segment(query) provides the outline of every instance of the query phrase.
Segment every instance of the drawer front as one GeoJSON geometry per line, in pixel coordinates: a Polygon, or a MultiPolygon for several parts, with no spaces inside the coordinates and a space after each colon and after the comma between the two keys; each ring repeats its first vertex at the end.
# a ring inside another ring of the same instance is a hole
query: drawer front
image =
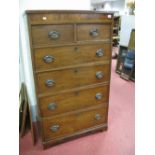
{"type": "Polygon", "coordinates": [[[112,15],[108,14],[102,14],[88,13],[90,14],[86,13],[72,13],[74,12],[70,13],[61,12],[61,13],[55,12],[57,13],[44,13],[30,14],[29,16],[29,20],[31,24],[44,24],[61,23],[67,23],[84,22],[101,22],[105,21],[105,20],[110,22],[111,20],[112,22],[112,15]]]}
{"type": "Polygon", "coordinates": [[[87,67],[82,67],[71,69],[60,70],[49,72],[41,73],[37,74],[36,79],[37,77],[37,87],[38,93],[54,93],[62,90],[75,88],[77,87],[89,85],[104,82],[109,81],[109,76],[110,68],[109,64],[107,65],[102,65],[87,67]]]}
{"type": "Polygon", "coordinates": [[[77,27],[77,40],[80,41],[86,41],[101,40],[109,40],[107,41],[111,40],[111,25],[109,24],[79,24],[77,27]]]}
{"type": "Polygon", "coordinates": [[[97,45],[80,45],[70,46],[60,47],[50,48],[34,49],[35,65],[35,69],[38,71],[48,69],[53,69],[58,67],[62,67],[86,63],[97,61],[103,61],[111,58],[111,44],[99,44],[97,45]]]}
{"type": "Polygon", "coordinates": [[[93,127],[99,125],[106,123],[107,111],[107,109],[102,107],[97,109],[83,112],[76,112],[73,114],[68,115],[64,116],[57,117],[52,119],[47,119],[42,121],[44,136],[44,140],[48,140],[53,139],[60,137],[65,136],[76,133],[76,132],[93,127]]]}
{"type": "Polygon", "coordinates": [[[74,32],[73,25],[67,24],[69,25],[65,24],[67,25],[48,25],[36,26],[32,26],[32,44],[35,45],[44,45],[53,44],[62,43],[73,42],[74,40],[74,32]]]}
{"type": "Polygon", "coordinates": [[[109,87],[107,84],[107,86],[103,86],[95,88],[88,89],[82,90],[66,93],[61,93],[63,94],[53,96],[40,98],[39,101],[40,112],[42,117],[50,116],[54,115],[71,111],[88,107],[89,106],[99,105],[102,104],[106,105],[108,101],[108,97],[109,87]]]}

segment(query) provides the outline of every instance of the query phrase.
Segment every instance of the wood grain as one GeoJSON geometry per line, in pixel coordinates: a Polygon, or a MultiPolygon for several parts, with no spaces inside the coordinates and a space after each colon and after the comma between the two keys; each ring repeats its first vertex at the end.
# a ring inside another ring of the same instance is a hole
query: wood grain
{"type": "Polygon", "coordinates": [[[107,131],[108,127],[107,123],[106,123],[92,127],[88,128],[84,130],[79,131],[75,133],[64,136],[62,136],[56,139],[45,141],[43,143],[43,149],[46,149],[52,146],[54,146],[68,141],[77,139],[78,138],[82,138],[83,136],[87,136],[91,134],[91,135],[96,133],[99,132],[107,131]]]}
{"type": "Polygon", "coordinates": [[[63,11],[65,12],[55,11],[55,12],[53,11],[52,13],[47,11],[41,11],[43,12],[39,12],[35,13],[29,12],[29,20],[31,25],[41,25],[45,24],[62,23],[90,23],[95,22],[95,23],[99,22],[101,23],[106,22],[111,23],[112,21],[112,13],[107,13],[93,12],[95,11],[89,12],[90,11],[84,12],[82,14],[82,11],[78,12],[74,11],[69,12],[63,11]],[[108,18],[108,15],[111,15],[111,18],[108,18]],[[46,21],[45,19],[46,16],[46,21]]]}
{"type": "Polygon", "coordinates": [[[30,41],[31,53],[37,101],[37,107],[39,114],[40,126],[38,126],[40,131],[44,148],[57,144],[78,136],[99,130],[107,130],[109,99],[109,93],[111,58],[111,50],[113,13],[111,12],[83,11],[59,10],[27,10],[30,41]],[[47,55],[51,55],[55,58],[53,62],[44,64],[43,57],[47,55]],[[48,34],[52,31],[57,31],[61,35],[56,39],[51,39],[48,34]],[[60,130],[57,132],[51,132],[50,127],[56,123],[60,123],[60,130]],[[48,104],[56,101],[57,107],[54,111],[48,111],[48,104]],[[47,87],[44,82],[49,79],[55,80],[55,85],[52,87],[47,87]],[[89,31],[94,28],[98,29],[99,34],[95,37],[91,37],[89,31]],[[104,49],[104,56],[100,57],[96,57],[96,50],[100,48],[104,49]],[[94,96],[98,91],[105,94],[101,100],[96,100],[94,96]],[[96,78],[96,71],[100,71],[104,72],[104,77],[100,79],[96,78]],[[97,112],[102,116],[100,120],[95,120],[94,116],[97,112]]]}
{"type": "Polygon", "coordinates": [[[106,116],[107,112],[106,108],[97,108],[97,109],[86,111],[88,112],[79,112],[69,115],[68,115],[64,117],[59,117],[52,119],[42,120],[42,124],[44,133],[44,140],[48,140],[57,138],[63,136],[75,133],[81,130],[85,129],[98,125],[106,123],[105,120],[106,120],[106,116]],[[61,127],[55,132],[51,131],[51,129],[50,128],[54,125],[58,125],[61,127]],[[101,118],[98,120],[95,119],[96,114],[100,114],[101,118]]]}
{"type": "Polygon", "coordinates": [[[41,117],[48,117],[62,113],[64,113],[75,110],[80,109],[86,108],[90,106],[98,105],[102,105],[101,104],[106,106],[108,101],[108,92],[109,86],[107,85],[103,86],[89,89],[85,89],[78,91],[69,92],[57,95],[47,97],[39,98],[39,105],[41,113],[41,117]],[[98,93],[102,93],[103,95],[103,97],[99,100],[96,99],[96,94],[98,93]],[[49,109],[48,106],[52,103],[56,105],[55,109],[49,109]]]}
{"type": "Polygon", "coordinates": [[[84,67],[77,68],[71,69],[61,70],[49,72],[41,73],[37,74],[37,88],[39,95],[40,93],[57,92],[64,89],[71,89],[76,87],[85,86],[92,84],[99,83],[107,81],[109,81],[109,72],[110,70],[109,65],[96,65],[98,66],[84,67]],[[48,80],[53,80],[55,81],[55,85],[50,87],[45,86],[45,82],[48,80]],[[98,71],[102,71],[104,75],[103,78],[100,79],[96,78],[96,72],[98,71]]]}
{"type": "Polygon", "coordinates": [[[77,29],[77,40],[80,41],[96,40],[109,40],[111,39],[110,35],[111,37],[111,33],[110,24],[78,24],[77,29]],[[97,29],[98,31],[98,35],[96,37],[92,37],[90,34],[90,31],[93,29],[97,29]]]}
{"type": "Polygon", "coordinates": [[[50,25],[36,26],[32,26],[32,44],[35,45],[42,45],[55,44],[62,43],[73,42],[74,40],[74,30],[73,25],[69,24],[67,26],[67,24],[65,25],[50,25]],[[55,31],[59,33],[60,35],[60,37],[56,39],[53,39],[48,36],[49,32],[53,32],[51,31],[55,31]]]}
{"type": "Polygon", "coordinates": [[[80,64],[98,61],[101,61],[108,60],[111,56],[110,48],[111,44],[97,44],[93,45],[81,45],[69,46],[50,48],[46,48],[34,49],[35,65],[35,70],[38,71],[42,71],[48,69],[56,68],[59,67],[63,67],[67,66],[80,64]],[[54,61],[49,63],[47,63],[42,59],[46,56],[50,56],[54,57],[54,61]],[[104,51],[104,55],[100,57],[98,57],[96,53],[98,49],[102,49],[104,51]]]}

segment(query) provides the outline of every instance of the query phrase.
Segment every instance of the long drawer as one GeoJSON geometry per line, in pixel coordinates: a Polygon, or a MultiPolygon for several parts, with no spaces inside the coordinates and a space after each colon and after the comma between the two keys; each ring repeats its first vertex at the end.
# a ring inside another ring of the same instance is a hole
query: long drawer
{"type": "Polygon", "coordinates": [[[98,83],[105,82],[109,81],[109,76],[110,68],[109,64],[105,64],[107,65],[100,65],[85,67],[80,67],[69,69],[59,70],[55,71],[47,72],[40,73],[36,75],[37,81],[37,89],[38,93],[42,93],[57,92],[62,90],[76,88],[76,87],[85,86],[98,83]]]}
{"type": "Polygon", "coordinates": [[[35,45],[43,45],[63,43],[73,42],[74,40],[74,29],[72,24],[64,24],[62,25],[50,25],[32,26],[32,44],[35,45]]]}
{"type": "Polygon", "coordinates": [[[106,106],[108,102],[108,99],[109,85],[105,85],[107,86],[103,86],[92,88],[86,89],[74,91],[72,92],[68,92],[57,95],[46,97],[39,98],[39,105],[41,116],[44,117],[53,116],[57,114],[66,113],[66,112],[73,111],[78,109],[82,109],[90,106],[99,105],[104,105],[106,106]]]}
{"type": "Polygon", "coordinates": [[[77,27],[77,40],[80,41],[93,41],[102,40],[106,40],[110,41],[111,39],[111,28],[110,24],[79,24],[77,27]]]}
{"type": "Polygon", "coordinates": [[[79,64],[92,62],[97,61],[101,61],[108,60],[111,56],[111,51],[110,53],[111,48],[111,44],[107,44],[109,43],[105,44],[101,44],[87,45],[79,45],[59,47],[48,48],[44,48],[34,49],[35,67],[36,71],[37,71],[56,68],[68,66],[75,65],[79,64]]]}
{"type": "Polygon", "coordinates": [[[42,120],[42,124],[44,136],[44,140],[48,140],[55,139],[59,137],[61,137],[73,134],[80,131],[85,130],[89,128],[94,127],[98,125],[104,125],[102,124],[106,123],[107,113],[107,109],[102,107],[92,110],[84,111],[80,112],[78,111],[73,114],[70,114],[66,116],[59,116],[54,118],[46,119],[42,120]]]}

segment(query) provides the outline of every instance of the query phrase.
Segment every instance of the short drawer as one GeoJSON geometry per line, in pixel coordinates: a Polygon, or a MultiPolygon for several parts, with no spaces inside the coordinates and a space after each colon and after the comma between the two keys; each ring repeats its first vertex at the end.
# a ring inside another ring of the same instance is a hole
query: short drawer
{"type": "Polygon", "coordinates": [[[64,43],[73,42],[74,38],[74,32],[73,25],[69,24],[65,24],[67,25],[50,25],[32,26],[32,44],[37,46],[38,45],[44,45],[53,44],[64,43]]]}
{"type": "Polygon", "coordinates": [[[59,116],[54,118],[48,119],[44,119],[42,122],[43,129],[44,135],[44,140],[49,140],[54,139],[60,137],[62,137],[73,134],[80,131],[85,130],[98,125],[102,125],[106,123],[107,115],[107,109],[102,107],[99,108],[94,110],[85,111],[81,112],[76,112],[73,114],[68,115],[64,116],[59,116]]]}
{"type": "Polygon", "coordinates": [[[70,89],[82,86],[85,86],[98,83],[106,82],[108,81],[109,83],[109,76],[110,68],[109,64],[105,65],[100,65],[85,67],[81,67],[69,69],[60,70],[48,72],[41,73],[37,74],[36,79],[37,77],[37,89],[38,93],[52,93],[58,92],[62,90],[70,89]]]}
{"type": "Polygon", "coordinates": [[[110,41],[111,39],[111,25],[109,24],[79,24],[77,27],[77,40],[80,41],[91,41],[95,40],[95,41],[99,40],[103,40],[110,41]]]}
{"type": "Polygon", "coordinates": [[[35,66],[35,70],[38,71],[49,69],[51,69],[68,66],[75,65],[79,64],[92,62],[97,61],[102,61],[110,59],[111,55],[111,44],[106,43],[108,44],[104,44],[86,45],[82,45],[68,46],[62,47],[44,48],[34,49],[35,66]]]}
{"type": "Polygon", "coordinates": [[[102,86],[94,88],[85,89],[83,90],[79,90],[71,92],[63,93],[58,95],[47,97],[45,97],[39,98],[39,102],[40,112],[42,117],[51,116],[58,114],[67,112],[79,109],[85,108],[90,106],[99,105],[104,105],[106,106],[108,102],[109,87],[107,84],[106,86],[102,86]]]}

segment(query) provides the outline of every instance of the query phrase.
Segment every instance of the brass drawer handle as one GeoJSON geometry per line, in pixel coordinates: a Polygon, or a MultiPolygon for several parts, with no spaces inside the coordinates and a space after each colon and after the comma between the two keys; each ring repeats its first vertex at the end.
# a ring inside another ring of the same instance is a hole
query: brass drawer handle
{"type": "Polygon", "coordinates": [[[95,116],[96,121],[97,120],[100,120],[101,119],[101,115],[97,113],[95,116]]]}
{"type": "Polygon", "coordinates": [[[89,34],[93,37],[95,37],[99,35],[98,29],[94,28],[90,30],[89,34]]]}
{"type": "Polygon", "coordinates": [[[48,87],[51,87],[55,85],[55,81],[53,80],[48,79],[48,80],[45,81],[45,85],[48,87]]]}
{"type": "Polygon", "coordinates": [[[103,94],[101,93],[97,93],[95,97],[96,97],[97,100],[101,100],[103,96],[103,94]]]}
{"type": "Polygon", "coordinates": [[[48,105],[48,109],[51,110],[55,110],[57,108],[57,104],[55,103],[51,103],[48,105]]]}
{"type": "Polygon", "coordinates": [[[60,37],[60,33],[56,31],[53,31],[49,32],[48,36],[52,39],[58,39],[60,37]]]}
{"type": "Polygon", "coordinates": [[[57,132],[59,130],[60,126],[61,125],[56,125],[58,124],[51,126],[50,129],[52,132],[57,132]]]}
{"type": "Polygon", "coordinates": [[[53,62],[55,58],[53,56],[47,55],[43,57],[43,59],[45,63],[49,63],[53,62]]]}
{"type": "Polygon", "coordinates": [[[104,54],[104,50],[103,49],[99,49],[96,51],[96,55],[99,57],[102,57],[104,54]]]}
{"type": "Polygon", "coordinates": [[[104,74],[102,71],[97,71],[96,74],[96,78],[101,79],[103,78],[104,74]]]}

